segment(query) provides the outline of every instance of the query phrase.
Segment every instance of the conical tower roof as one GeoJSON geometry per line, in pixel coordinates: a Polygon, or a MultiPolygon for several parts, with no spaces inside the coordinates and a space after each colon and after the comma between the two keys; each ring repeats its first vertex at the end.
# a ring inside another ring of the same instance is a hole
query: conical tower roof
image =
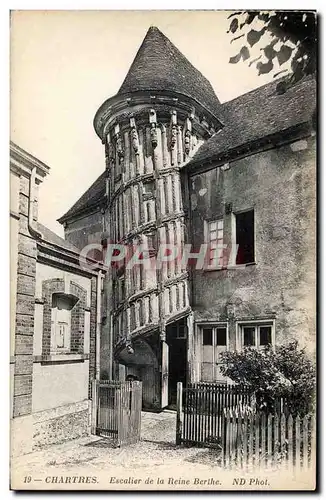
{"type": "Polygon", "coordinates": [[[220,104],[210,83],[187,59],[157,27],[150,27],[138,51],[118,94],[123,94],[132,92],[145,90],[156,91],[173,91],[184,95],[190,97],[198,102],[216,116],[220,104]]]}

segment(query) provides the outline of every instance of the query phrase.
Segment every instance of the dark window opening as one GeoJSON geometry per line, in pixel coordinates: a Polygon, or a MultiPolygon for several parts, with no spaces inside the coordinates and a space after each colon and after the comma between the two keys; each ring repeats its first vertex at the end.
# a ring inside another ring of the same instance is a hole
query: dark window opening
{"type": "Polygon", "coordinates": [[[245,327],[243,328],[244,340],[244,346],[254,346],[255,344],[255,327],[245,327]]]}
{"type": "Polygon", "coordinates": [[[271,327],[269,326],[263,326],[265,327],[260,327],[260,345],[264,346],[272,343],[271,331],[271,327]]]}
{"type": "Polygon", "coordinates": [[[236,264],[243,264],[250,263],[254,262],[254,210],[249,211],[236,214],[236,243],[238,246],[236,261],[236,264]]]}
{"type": "Polygon", "coordinates": [[[226,328],[222,327],[224,328],[217,328],[216,331],[216,345],[219,346],[226,346],[226,328]]]}
{"type": "Polygon", "coordinates": [[[203,343],[204,347],[206,345],[212,346],[213,344],[213,337],[212,333],[213,333],[212,329],[203,329],[203,343]]]}

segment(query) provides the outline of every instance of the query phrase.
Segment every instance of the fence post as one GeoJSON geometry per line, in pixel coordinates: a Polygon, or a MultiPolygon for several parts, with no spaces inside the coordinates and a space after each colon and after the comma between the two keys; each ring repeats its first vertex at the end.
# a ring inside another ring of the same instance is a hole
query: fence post
{"type": "Polygon", "coordinates": [[[92,379],[92,395],[91,416],[91,434],[96,434],[97,423],[97,419],[98,399],[98,382],[96,379],[92,379]]]}
{"type": "Polygon", "coordinates": [[[180,445],[181,444],[182,436],[182,382],[178,382],[177,385],[177,411],[176,432],[176,445],[180,445]]]}

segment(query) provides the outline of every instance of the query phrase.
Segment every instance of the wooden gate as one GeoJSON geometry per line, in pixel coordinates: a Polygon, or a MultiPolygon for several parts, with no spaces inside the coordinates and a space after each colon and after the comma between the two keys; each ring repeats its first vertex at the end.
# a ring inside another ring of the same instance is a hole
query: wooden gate
{"type": "Polygon", "coordinates": [[[246,387],[242,387],[234,385],[228,385],[212,383],[195,383],[183,388],[182,383],[178,382],[177,411],[176,444],[185,444],[189,446],[209,446],[216,447],[220,445],[222,436],[222,426],[225,408],[244,407],[253,406],[253,399],[251,391],[246,387]]]}
{"type": "Polygon", "coordinates": [[[138,381],[128,382],[104,381],[93,380],[92,411],[92,433],[98,435],[105,437],[110,438],[115,446],[122,446],[135,443],[140,440],[141,424],[142,392],[142,383],[138,381]]]}

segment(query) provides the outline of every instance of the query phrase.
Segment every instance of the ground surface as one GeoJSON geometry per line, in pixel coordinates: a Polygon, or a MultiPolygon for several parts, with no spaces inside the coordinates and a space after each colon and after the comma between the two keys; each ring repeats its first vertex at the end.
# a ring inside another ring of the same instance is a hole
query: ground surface
{"type": "Polygon", "coordinates": [[[192,464],[212,465],[216,466],[218,451],[201,448],[194,448],[176,447],[175,440],[176,413],[171,411],[159,413],[142,412],[142,424],[141,441],[134,445],[119,449],[112,447],[109,440],[94,436],[87,437],[52,446],[30,454],[19,457],[15,460],[15,466],[31,475],[34,471],[39,472],[50,467],[63,466],[67,472],[72,468],[75,472],[78,467],[87,465],[91,470],[108,464],[112,467],[137,469],[138,468],[151,467],[170,464],[180,466],[180,462],[192,464]]]}
{"type": "MultiPolygon", "coordinates": [[[[114,489],[134,490],[153,489],[187,489],[212,490],[240,488],[234,485],[234,479],[244,476],[244,471],[228,471],[220,467],[218,462],[219,450],[193,447],[189,448],[175,445],[176,413],[171,411],[165,411],[159,414],[151,413],[142,413],[142,430],[140,443],[122,448],[114,448],[107,439],[94,436],[87,437],[52,446],[37,452],[17,457],[11,465],[11,484],[13,489],[114,489]],[[94,478],[94,484],[74,483],[87,476],[94,478]],[[60,483],[72,477],[74,484],[60,483]],[[31,479],[27,484],[26,477],[31,479]]],[[[280,487],[282,481],[278,474],[267,481],[266,475],[260,475],[262,484],[249,485],[249,481],[240,489],[267,489],[280,487]]],[[[301,489],[297,477],[294,484],[287,475],[285,479],[287,488],[301,489]]],[[[303,490],[308,487],[304,483],[303,490]]]]}

